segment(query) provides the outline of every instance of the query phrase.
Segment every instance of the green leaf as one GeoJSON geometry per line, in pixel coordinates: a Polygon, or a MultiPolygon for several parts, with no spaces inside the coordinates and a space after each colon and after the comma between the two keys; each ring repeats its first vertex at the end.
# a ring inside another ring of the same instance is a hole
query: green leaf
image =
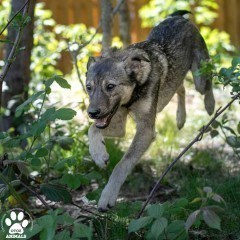
{"type": "Polygon", "coordinates": [[[239,135],[240,133],[240,121],[237,126],[237,129],[239,135]]]}
{"type": "Polygon", "coordinates": [[[220,123],[216,120],[215,119],[211,125],[214,129],[218,128],[220,125],[220,123]]]}
{"type": "Polygon", "coordinates": [[[71,239],[69,230],[64,230],[60,232],[55,235],[54,240],[70,240],[71,239]]]}
{"type": "Polygon", "coordinates": [[[5,139],[4,143],[3,141],[3,146],[7,147],[8,148],[12,148],[19,147],[20,143],[20,139],[16,137],[14,138],[5,139]]]}
{"type": "Polygon", "coordinates": [[[44,157],[48,155],[48,150],[45,148],[42,148],[38,149],[35,155],[35,156],[39,158],[40,157],[44,157]]]}
{"type": "Polygon", "coordinates": [[[54,81],[54,78],[52,78],[48,79],[45,83],[44,82],[46,89],[50,88],[50,87],[54,81]]]}
{"type": "Polygon", "coordinates": [[[202,201],[203,199],[201,197],[197,197],[195,198],[190,202],[191,204],[202,201]]]}
{"type": "Polygon", "coordinates": [[[74,157],[71,157],[63,159],[59,161],[58,161],[54,167],[56,170],[64,170],[62,169],[66,168],[66,166],[74,166],[76,163],[76,159],[74,157]]]}
{"type": "Polygon", "coordinates": [[[30,227],[25,229],[24,232],[25,236],[26,234],[26,239],[34,239],[33,236],[37,235],[39,232],[43,230],[43,226],[39,226],[38,224],[34,223],[33,226],[33,228],[30,227]]]}
{"type": "Polygon", "coordinates": [[[63,88],[70,89],[71,89],[71,85],[67,82],[68,81],[63,78],[57,75],[53,77],[55,78],[54,79],[59,86],[63,88]]]}
{"type": "Polygon", "coordinates": [[[101,193],[103,189],[95,189],[97,190],[93,190],[93,191],[86,194],[86,196],[89,200],[93,200],[98,201],[100,199],[101,193]]]}
{"type": "Polygon", "coordinates": [[[62,186],[53,184],[43,183],[45,184],[41,184],[40,188],[41,192],[45,195],[47,199],[57,202],[62,201],[65,203],[70,203],[72,202],[72,198],[70,193],[69,193],[67,189],[62,186]]]}
{"type": "Polygon", "coordinates": [[[230,136],[226,138],[227,143],[232,147],[235,148],[239,148],[240,146],[240,137],[232,136],[230,136]]]}
{"type": "Polygon", "coordinates": [[[232,128],[225,126],[222,127],[227,130],[232,133],[232,134],[236,136],[236,133],[235,132],[232,128]]]}
{"type": "Polygon", "coordinates": [[[188,204],[188,200],[185,198],[179,198],[181,199],[177,199],[174,204],[173,203],[174,208],[183,208],[187,206],[188,204]]]}
{"type": "Polygon", "coordinates": [[[138,201],[136,202],[122,202],[118,203],[115,207],[115,211],[116,211],[118,217],[123,218],[130,218],[131,216],[133,217],[140,211],[142,206],[142,202],[138,201]]]}
{"type": "Polygon", "coordinates": [[[67,184],[67,186],[73,189],[76,189],[80,187],[81,183],[79,174],[71,175],[73,174],[66,174],[61,178],[60,182],[64,184],[67,184]]]}
{"type": "Polygon", "coordinates": [[[232,66],[235,67],[238,65],[240,65],[240,57],[234,57],[232,61],[232,66]]]}
{"type": "Polygon", "coordinates": [[[195,223],[201,212],[200,210],[195,210],[197,211],[192,212],[189,216],[185,224],[185,227],[187,231],[191,228],[191,226],[195,223]]]}
{"type": "Polygon", "coordinates": [[[138,231],[140,229],[148,225],[152,222],[153,218],[149,216],[148,217],[144,217],[134,220],[131,221],[128,227],[128,231],[129,233],[138,231]]]}
{"type": "Polygon", "coordinates": [[[219,135],[219,132],[216,130],[211,130],[210,134],[211,136],[211,138],[213,138],[219,135]]]}
{"type": "Polygon", "coordinates": [[[156,219],[153,223],[151,228],[151,232],[155,238],[155,239],[159,239],[158,238],[162,232],[163,232],[166,227],[167,227],[168,223],[167,219],[162,217],[163,218],[156,219]]]}
{"type": "MultiPolygon", "coordinates": [[[[57,220],[57,224],[59,224],[65,226],[69,226],[73,224],[75,220],[73,217],[71,217],[68,213],[64,213],[60,215],[59,214],[57,220]]],[[[65,211],[64,209],[63,211],[65,211]]]]}
{"type": "Polygon", "coordinates": [[[74,225],[73,234],[73,238],[77,238],[78,239],[83,238],[87,238],[89,240],[93,239],[92,238],[92,227],[90,227],[80,223],[75,223],[74,225]]]}
{"type": "Polygon", "coordinates": [[[53,114],[52,119],[68,120],[70,120],[76,115],[76,111],[72,110],[74,109],[66,108],[62,108],[60,109],[59,109],[53,114]]]}
{"type": "Polygon", "coordinates": [[[216,229],[221,230],[220,224],[221,220],[217,214],[211,210],[206,207],[205,209],[204,207],[203,214],[203,218],[206,224],[210,227],[216,229]]]}
{"type": "Polygon", "coordinates": [[[231,68],[221,68],[219,74],[222,75],[222,76],[228,78],[226,79],[230,78],[233,71],[233,69],[231,68]]]}
{"type": "Polygon", "coordinates": [[[38,158],[34,157],[33,159],[32,157],[31,164],[33,167],[38,167],[42,165],[41,160],[38,158]]]}
{"type": "Polygon", "coordinates": [[[33,102],[39,98],[40,96],[44,94],[44,91],[40,91],[34,94],[30,97],[24,102],[20,105],[18,106],[15,112],[15,117],[19,117],[22,113],[27,105],[33,102]]]}
{"type": "Polygon", "coordinates": [[[71,146],[74,142],[73,138],[65,136],[60,136],[62,137],[58,137],[58,143],[62,149],[63,148],[65,150],[71,150],[71,146]]]}
{"type": "Polygon", "coordinates": [[[90,180],[98,180],[102,179],[102,175],[98,172],[96,171],[92,171],[84,176],[86,177],[86,178],[90,180]]]}
{"type": "Polygon", "coordinates": [[[34,136],[38,136],[42,134],[44,131],[47,125],[48,124],[44,121],[40,121],[42,120],[35,122],[31,127],[29,133],[30,134],[34,136]]]}
{"type": "Polygon", "coordinates": [[[41,115],[41,120],[50,121],[51,120],[54,113],[55,113],[56,109],[57,108],[53,107],[48,109],[41,115]]]}
{"type": "Polygon", "coordinates": [[[181,232],[184,228],[185,230],[185,222],[181,220],[175,220],[169,224],[167,228],[167,232],[170,233],[176,233],[181,232]]]}
{"type": "Polygon", "coordinates": [[[154,204],[150,206],[147,209],[148,215],[152,217],[156,218],[156,219],[161,217],[164,211],[164,206],[160,204],[154,204]]]}
{"type": "Polygon", "coordinates": [[[54,239],[57,223],[57,216],[54,214],[48,214],[50,215],[46,215],[37,220],[37,223],[44,228],[42,230],[40,233],[40,239],[49,240],[50,240],[54,239]]]}
{"type": "Polygon", "coordinates": [[[29,175],[29,171],[27,167],[29,165],[25,162],[20,160],[16,161],[15,162],[15,163],[21,174],[22,174],[28,177],[29,175]]]}

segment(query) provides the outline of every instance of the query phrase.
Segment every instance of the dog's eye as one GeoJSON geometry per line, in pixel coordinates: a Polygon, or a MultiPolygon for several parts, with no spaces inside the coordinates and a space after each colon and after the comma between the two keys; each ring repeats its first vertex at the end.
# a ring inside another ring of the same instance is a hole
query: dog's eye
{"type": "Polygon", "coordinates": [[[114,84],[108,84],[107,87],[108,92],[109,91],[113,89],[115,86],[114,84]]]}
{"type": "Polygon", "coordinates": [[[92,89],[93,88],[89,85],[86,85],[86,87],[87,91],[91,91],[92,89]]]}

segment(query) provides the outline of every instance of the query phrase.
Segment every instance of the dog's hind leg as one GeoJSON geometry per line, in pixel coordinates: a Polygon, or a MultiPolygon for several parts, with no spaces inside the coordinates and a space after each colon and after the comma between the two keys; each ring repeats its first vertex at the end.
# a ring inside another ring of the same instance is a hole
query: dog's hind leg
{"type": "Polygon", "coordinates": [[[184,125],[186,120],[186,116],[185,99],[185,89],[183,85],[182,85],[178,88],[177,93],[178,100],[177,113],[176,117],[178,129],[181,129],[184,125]]]}
{"type": "Polygon", "coordinates": [[[203,39],[201,37],[198,41],[197,46],[194,51],[193,56],[193,62],[191,68],[191,69],[193,76],[196,89],[196,90],[205,95],[204,100],[205,108],[210,116],[214,111],[215,103],[212,86],[212,79],[211,73],[202,73],[200,74],[196,72],[201,68],[201,63],[205,61],[205,62],[209,61],[209,56],[207,48],[205,43],[203,39]]]}

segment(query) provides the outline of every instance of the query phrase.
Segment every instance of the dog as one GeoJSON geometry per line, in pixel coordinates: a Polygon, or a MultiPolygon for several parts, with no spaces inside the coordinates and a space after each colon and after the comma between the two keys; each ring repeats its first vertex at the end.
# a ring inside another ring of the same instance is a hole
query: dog
{"type": "Polygon", "coordinates": [[[205,108],[210,116],[214,111],[215,103],[212,87],[211,74],[207,73],[199,75],[194,73],[201,68],[202,62],[209,61],[209,56],[207,48],[203,38],[195,25],[189,20],[183,17],[188,11],[178,11],[169,16],[157,26],[152,29],[146,41],[130,45],[124,50],[118,50],[114,49],[100,57],[90,58],[87,65],[86,84],[86,88],[90,99],[90,103],[87,110],[89,117],[95,121],[91,126],[88,133],[89,139],[89,150],[92,158],[98,166],[102,168],[106,167],[109,158],[104,141],[104,137],[123,137],[125,133],[125,127],[127,115],[131,113],[136,123],[136,133],[130,147],[121,160],[115,167],[102,193],[98,203],[98,211],[105,211],[114,206],[121,187],[124,182],[136,163],[148,148],[155,137],[155,122],[156,114],[162,111],[176,93],[178,98],[178,104],[176,116],[177,125],[180,130],[183,126],[186,118],[184,78],[189,70],[192,72],[196,90],[204,95],[204,100],[205,108]]]}

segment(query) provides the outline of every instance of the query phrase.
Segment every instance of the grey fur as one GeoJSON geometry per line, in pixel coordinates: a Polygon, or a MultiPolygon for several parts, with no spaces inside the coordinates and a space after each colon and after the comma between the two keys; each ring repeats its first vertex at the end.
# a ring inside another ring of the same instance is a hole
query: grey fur
{"type": "MultiPolygon", "coordinates": [[[[200,68],[201,61],[209,61],[209,56],[205,42],[194,24],[177,14],[171,16],[154,28],[146,41],[131,45],[125,50],[115,50],[108,52],[107,56],[103,56],[89,60],[86,84],[90,99],[90,103],[88,111],[91,118],[96,119],[94,124],[89,128],[89,136],[90,154],[98,166],[105,167],[109,157],[104,144],[104,136],[120,137],[125,134],[126,115],[130,112],[132,113],[136,122],[136,134],[130,147],[121,160],[114,169],[106,186],[103,191],[98,204],[99,210],[104,211],[113,206],[117,198],[121,186],[132,169],[138,160],[148,148],[155,136],[155,119],[157,112],[160,112],[169,102],[176,92],[178,96],[177,121],[178,128],[182,128],[185,122],[186,117],[185,102],[185,90],[183,85],[183,81],[189,69],[193,73],[200,68]]],[[[213,114],[215,103],[212,88],[211,75],[197,76],[193,74],[196,90],[205,95],[204,100],[205,108],[209,114],[213,114]]]]}

